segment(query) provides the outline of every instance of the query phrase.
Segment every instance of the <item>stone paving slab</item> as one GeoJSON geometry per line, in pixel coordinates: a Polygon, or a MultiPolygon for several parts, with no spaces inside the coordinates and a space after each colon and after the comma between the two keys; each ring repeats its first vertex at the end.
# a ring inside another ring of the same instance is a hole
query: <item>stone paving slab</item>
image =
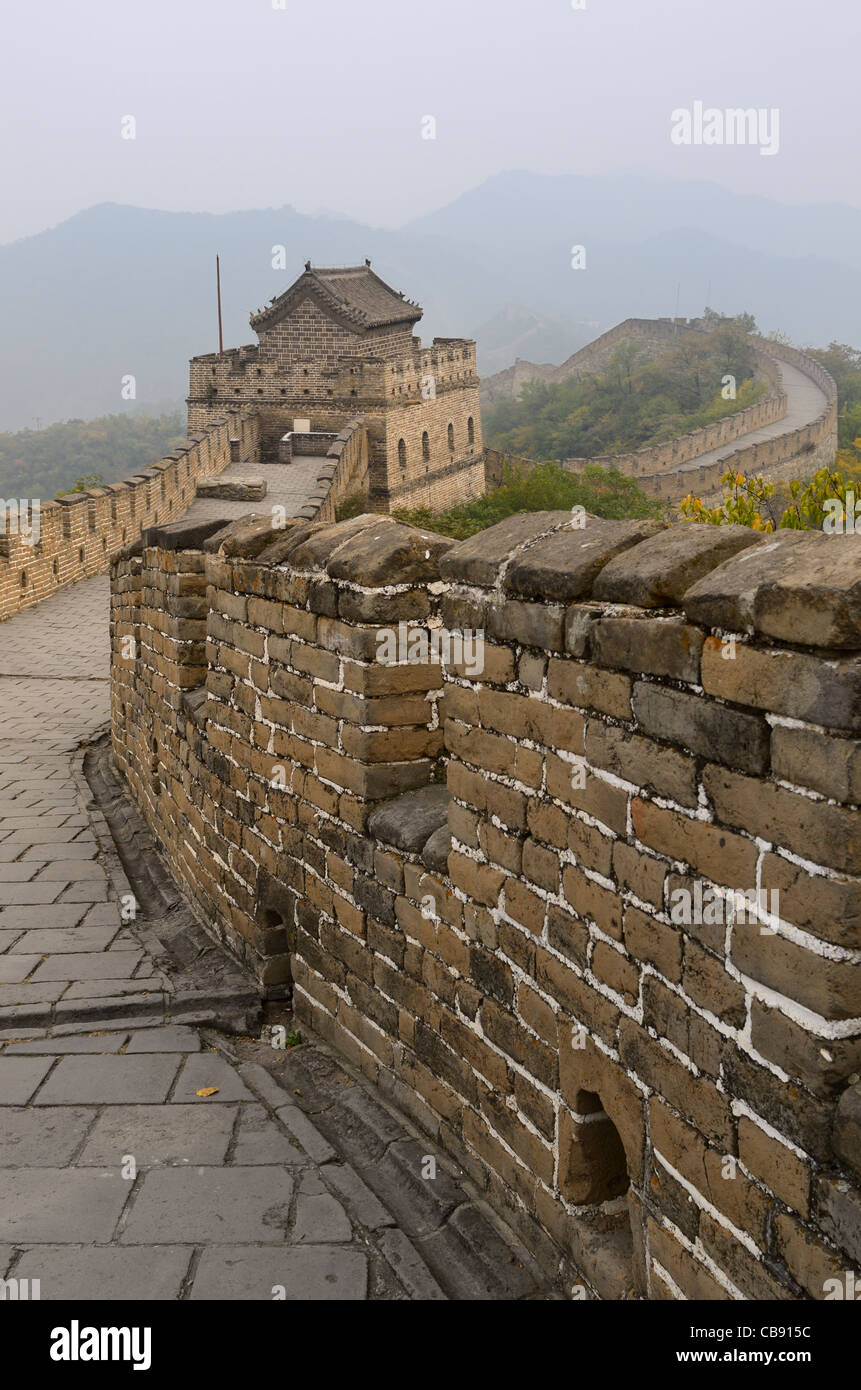
{"type": "Polygon", "coordinates": [[[16,984],[21,983],[34,971],[41,961],[42,957],[38,955],[8,954],[0,956],[0,984],[16,984]]]}
{"type": "Polygon", "coordinates": [[[261,1249],[250,1246],[214,1247],[203,1252],[191,1295],[192,1300],[273,1300],[273,1292],[282,1290],[285,1301],[362,1301],[368,1296],[368,1259],[364,1252],[336,1247],[261,1249]]]}
{"type": "Polygon", "coordinates": [[[157,1031],[149,1030],[133,1033],[126,1049],[127,1053],[168,1051],[177,1052],[200,1052],[201,1044],[198,1034],[192,1029],[187,1027],[165,1025],[157,1031]]]}
{"type": "Polygon", "coordinates": [[[300,1149],[290,1143],[279,1127],[268,1116],[263,1106],[250,1104],[241,1108],[238,1132],[233,1149],[233,1160],[240,1165],[302,1164],[308,1162],[300,1149]]]}
{"type": "Polygon", "coordinates": [[[77,1162],[82,1165],[108,1166],[121,1164],[123,1155],[131,1153],[140,1167],[192,1164],[211,1166],[224,1163],[236,1123],[236,1107],[222,1106],[202,1113],[198,1107],[187,1105],[125,1105],[107,1107],[98,1117],[77,1162]]]}
{"type": "Polygon", "coordinates": [[[69,906],[53,906],[49,913],[42,907],[10,907],[0,911],[0,930],[10,929],[25,930],[71,930],[87,916],[84,905],[69,906]]]}
{"type": "Polygon", "coordinates": [[[124,1050],[128,1035],[123,1032],[109,1035],[84,1036],[67,1038],[46,1037],[24,1041],[8,1041],[4,1050],[3,1056],[38,1055],[50,1054],[55,1055],[82,1053],[115,1053],[124,1050]]]}
{"type": "Polygon", "coordinates": [[[42,1110],[5,1106],[0,1113],[2,1124],[0,1131],[0,1168],[13,1167],[54,1167],[66,1164],[80,1148],[93,1121],[93,1112],[85,1108],[62,1107],[42,1110]]]}
{"type": "Polygon", "coordinates": [[[15,1271],[18,1278],[39,1278],[41,1300],[148,1301],[170,1301],[178,1299],[193,1255],[189,1248],[168,1246],[128,1248],[61,1245],[45,1245],[25,1249],[15,1271]]]}
{"type": "Polygon", "coordinates": [[[63,1002],[82,999],[92,1001],[108,998],[115,999],[123,995],[146,995],[152,992],[160,992],[167,987],[167,981],[163,975],[140,976],[130,980],[110,978],[97,980],[87,979],[72,982],[64,993],[63,1002]]]}
{"type": "Polygon", "coordinates": [[[130,1193],[131,1185],[116,1170],[32,1167],[0,1170],[0,1240],[16,1242],[87,1242],[102,1243],[110,1240],[130,1193]]]}
{"type": "Polygon", "coordinates": [[[52,1058],[4,1057],[0,1069],[0,1106],[27,1104],[54,1063],[52,1058]]]}
{"type": "Polygon", "coordinates": [[[52,1003],[60,999],[70,982],[67,980],[55,981],[12,983],[0,984],[0,1005],[9,1006],[52,1003]]]}
{"type": "MultiPolygon", "coordinates": [[[[66,1056],[61,1059],[48,1081],[39,1092],[34,1103],[41,1105],[64,1104],[128,1104],[130,1100],[158,1104],[166,1100],[183,1058],[176,1054],[150,1054],[137,1056],[66,1056]]],[[[22,1066],[37,1059],[10,1059],[8,1063],[22,1066]]]]}
{"type": "Polygon", "coordinates": [[[294,1179],[286,1167],[263,1166],[236,1168],[201,1167],[192,1169],[170,1168],[151,1170],[146,1174],[128,1221],[120,1237],[122,1244],[155,1244],[168,1242],[198,1244],[246,1243],[253,1244],[283,1244],[288,1227],[294,1179]]]}
{"type": "Polygon", "coordinates": [[[105,950],[110,946],[116,936],[119,922],[113,927],[103,927],[82,925],[72,929],[57,929],[45,928],[28,930],[8,949],[13,953],[32,953],[40,956],[57,954],[90,953],[105,950]]]}
{"type": "Polygon", "coordinates": [[[173,1103],[196,1102],[198,1107],[240,1100],[254,1100],[253,1096],[230,1065],[222,1058],[209,1053],[200,1053],[189,1056],[185,1062],[172,1096],[173,1103]],[[197,1091],[214,1089],[216,1094],[198,1098],[197,1091]]]}
{"type": "Polygon", "coordinates": [[[109,950],[99,953],[56,954],[46,959],[35,973],[34,981],[64,979],[91,980],[116,979],[128,979],[140,963],[144,954],[140,951],[130,952],[109,950]]]}

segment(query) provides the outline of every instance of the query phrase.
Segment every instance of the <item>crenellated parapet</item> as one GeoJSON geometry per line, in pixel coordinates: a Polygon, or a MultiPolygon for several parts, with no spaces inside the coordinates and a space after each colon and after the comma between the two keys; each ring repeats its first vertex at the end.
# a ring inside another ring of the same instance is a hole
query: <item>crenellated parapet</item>
{"type": "Polygon", "coordinates": [[[72,583],[107,571],[112,557],[124,547],[135,542],[148,527],[171,521],[182,515],[194,499],[197,481],[220,474],[231,462],[231,439],[248,459],[257,456],[258,419],[247,411],[212,421],[206,428],[193,434],[171,454],[133,476],[119,482],[74,493],[48,501],[8,499],[0,507],[0,621],[72,583]]]}

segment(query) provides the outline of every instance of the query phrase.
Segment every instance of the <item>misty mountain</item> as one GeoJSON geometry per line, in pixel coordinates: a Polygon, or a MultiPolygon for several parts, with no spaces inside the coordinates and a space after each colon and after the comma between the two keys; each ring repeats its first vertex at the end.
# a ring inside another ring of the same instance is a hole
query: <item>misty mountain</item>
{"type": "Polygon", "coordinates": [[[189,356],[217,349],[214,259],[221,253],[225,346],[254,341],[247,316],[293,282],[309,256],[316,265],[359,263],[368,255],[383,278],[426,307],[419,334],[477,337],[481,370],[487,375],[522,357],[557,362],[616,321],[635,315],[699,314],[707,302],[726,313],[751,310],[764,331],[780,329],[798,343],[861,342],[861,212],[842,206],[789,207],[763,198],[740,197],[711,184],[625,177],[557,177],[513,172],[492,178],[447,206],[397,229],[374,229],[343,217],[302,215],[289,207],[219,215],[170,213],[112,204],[98,205],[43,233],[0,247],[0,382],[0,429],[19,429],[56,420],[154,408],[156,402],[185,396],[189,356]],[[571,270],[571,247],[586,246],[586,270],[571,270]],[[122,378],[136,377],[136,402],[121,399],[122,378]],[[285,247],[287,270],[272,269],[273,247],[285,247]]]}
{"type": "Polygon", "coordinates": [[[520,305],[506,305],[501,311],[479,325],[471,333],[478,343],[478,371],[483,376],[489,376],[508,367],[518,358],[534,362],[559,364],[613,325],[598,322],[584,323],[555,314],[542,314],[520,305]]]}

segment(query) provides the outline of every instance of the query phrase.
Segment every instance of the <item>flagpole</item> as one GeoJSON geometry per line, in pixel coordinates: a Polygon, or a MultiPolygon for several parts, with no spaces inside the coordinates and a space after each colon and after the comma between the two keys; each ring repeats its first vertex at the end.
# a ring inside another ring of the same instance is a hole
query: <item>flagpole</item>
{"type": "Polygon", "coordinates": [[[217,282],[218,318],[219,340],[219,355],[223,355],[223,340],[222,317],[221,285],[220,270],[220,257],[217,253],[216,260],[217,282]]]}

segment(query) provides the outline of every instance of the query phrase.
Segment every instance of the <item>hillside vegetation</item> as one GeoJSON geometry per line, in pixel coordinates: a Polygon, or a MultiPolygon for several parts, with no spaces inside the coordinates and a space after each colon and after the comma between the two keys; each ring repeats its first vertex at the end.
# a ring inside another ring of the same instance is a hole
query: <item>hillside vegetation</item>
{"type": "Polygon", "coordinates": [[[819,361],[831,374],[837,383],[839,406],[839,441],[841,449],[853,447],[861,432],[861,351],[848,345],[831,342],[827,349],[806,349],[809,355],[819,361]]]}
{"type": "Polygon", "coordinates": [[[768,385],[754,381],[755,357],[748,333],[742,323],[723,321],[708,335],[681,335],[678,345],[650,361],[639,344],[623,344],[613,355],[605,371],[551,385],[538,380],[526,383],[518,400],[501,402],[486,413],[485,435],[492,448],[533,458],[587,458],[620,453],[663,442],[707,425],[754,403],[766,393],[768,385]],[[735,384],[735,397],[726,398],[724,383],[731,375],[735,384]]]}
{"type": "MultiPolygon", "coordinates": [[[[582,508],[589,514],[612,519],[661,517],[665,510],[663,504],[646,496],[632,479],[613,469],[605,469],[598,465],[589,465],[581,473],[573,474],[554,462],[547,462],[527,472],[510,465],[506,468],[501,486],[470,502],[457,505],[443,512],[435,513],[430,508],[402,509],[393,513],[398,520],[462,540],[516,513],[582,508]]],[[[350,513],[346,509],[338,514],[340,518],[350,513]]]]}
{"type": "Polygon", "coordinates": [[[177,412],[152,418],[142,414],[113,415],[91,420],[70,420],[39,431],[30,430],[0,434],[0,496],[7,498],[31,498],[50,499],[62,491],[73,490],[76,479],[87,478],[93,483],[119,481],[144,469],[173,450],[186,436],[184,413],[177,412]]]}

